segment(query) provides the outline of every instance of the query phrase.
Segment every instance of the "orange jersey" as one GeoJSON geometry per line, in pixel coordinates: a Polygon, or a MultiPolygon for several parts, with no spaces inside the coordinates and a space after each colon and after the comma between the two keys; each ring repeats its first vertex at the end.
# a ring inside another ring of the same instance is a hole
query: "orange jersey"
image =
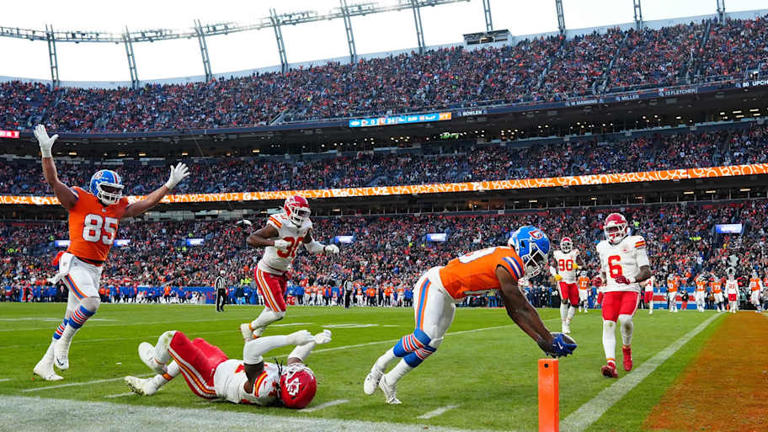
{"type": "Polygon", "coordinates": [[[114,205],[106,206],[102,205],[98,198],[82,188],[74,187],[73,189],[79,198],[70,210],[68,216],[70,244],[67,251],[78,257],[94,261],[105,261],[116,237],[119,221],[124,215],[128,202],[127,198],[122,198],[114,205]]]}
{"type": "Polygon", "coordinates": [[[585,290],[589,288],[590,280],[588,277],[579,277],[578,280],[578,285],[580,290],[585,290]]]}
{"type": "Polygon", "coordinates": [[[705,291],[707,282],[703,280],[696,280],[696,291],[699,292],[703,292],[705,291]]]}
{"type": "Polygon", "coordinates": [[[750,284],[749,284],[751,291],[759,291],[760,289],[760,284],[761,282],[759,278],[751,278],[750,280],[750,284]]]}
{"type": "Polygon", "coordinates": [[[676,279],[668,279],[667,282],[668,292],[676,292],[678,288],[678,280],[676,279]]]}
{"type": "Polygon", "coordinates": [[[721,281],[717,280],[719,281],[715,281],[710,284],[713,293],[718,294],[722,292],[722,285],[721,281]]]}
{"type": "Polygon", "coordinates": [[[483,292],[500,288],[500,283],[496,275],[496,268],[500,266],[506,269],[515,281],[522,277],[524,273],[523,261],[511,247],[494,247],[476,251],[452,260],[445,266],[439,272],[442,283],[447,292],[455,299],[460,299],[469,295],[478,294],[483,292]]]}

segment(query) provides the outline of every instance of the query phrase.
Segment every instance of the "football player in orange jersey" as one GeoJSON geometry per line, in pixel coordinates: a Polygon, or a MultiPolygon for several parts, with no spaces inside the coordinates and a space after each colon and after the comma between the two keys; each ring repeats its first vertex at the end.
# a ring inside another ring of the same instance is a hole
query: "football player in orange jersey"
{"type": "Polygon", "coordinates": [[[513,233],[506,247],[492,247],[476,251],[452,260],[445,266],[433,267],[420,277],[414,287],[415,331],[402,337],[395,345],[378,358],[364,382],[364,393],[372,395],[377,387],[382,390],[388,404],[399,404],[396,394],[396,383],[406,374],[418,366],[439,347],[454,317],[455,303],[460,302],[467,296],[498,290],[510,318],[537,343],[544,352],[555,357],[565,356],[576,350],[576,344],[562,334],[553,334],[546,328],[538,314],[518,287],[518,280],[525,275],[529,277],[535,276],[546,266],[550,245],[544,233],[532,226],[524,226],[513,233]],[[388,365],[397,358],[401,359],[393,369],[385,374],[388,365]]]}
{"type": "Polygon", "coordinates": [[[762,282],[759,277],[757,272],[753,270],[752,276],[749,281],[750,295],[750,301],[756,309],[757,314],[762,312],[762,305],[760,299],[760,294],[763,288],[762,286],[762,282]]]}
{"type": "Polygon", "coordinates": [[[104,263],[116,237],[119,222],[122,218],[138,216],[158,204],[164,196],[189,174],[187,167],[181,163],[171,169],[170,178],[165,184],[141,200],[130,204],[122,194],[123,187],[120,176],[114,171],[100,170],[91,177],[89,190],[65,185],[59,180],[51,152],[52,145],[59,135],[49,137],[44,126],[38,125],[33,132],[41,148],[43,173],[46,181],[53,189],[56,197],[68,213],[70,244],[66,252],[59,254],[54,262],[60,267],[57,275],[49,281],[55,284],[61,279],[69,290],[68,301],[64,319],[55,331],[50,345],[42,358],[34,368],[34,373],[44,379],[53,381],[62,379],[53,369],[54,363],[61,371],[69,368],[68,358],[69,346],[74,335],[98,309],[100,304],[99,285],[104,263]]]}

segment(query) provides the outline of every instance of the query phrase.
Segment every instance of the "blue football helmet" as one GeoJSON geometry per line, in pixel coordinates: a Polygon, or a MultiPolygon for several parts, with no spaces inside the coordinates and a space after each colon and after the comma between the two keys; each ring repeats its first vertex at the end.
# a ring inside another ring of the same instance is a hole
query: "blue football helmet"
{"type": "Polygon", "coordinates": [[[525,268],[525,276],[532,277],[540,274],[547,264],[548,256],[550,249],[550,242],[547,236],[540,230],[533,226],[527,225],[521,227],[510,235],[508,242],[508,246],[514,248],[522,260],[525,268]]]}
{"type": "Polygon", "coordinates": [[[124,187],[120,176],[115,171],[109,170],[100,170],[93,175],[90,182],[90,192],[106,205],[111,205],[117,203],[122,196],[122,191],[124,187]]]}

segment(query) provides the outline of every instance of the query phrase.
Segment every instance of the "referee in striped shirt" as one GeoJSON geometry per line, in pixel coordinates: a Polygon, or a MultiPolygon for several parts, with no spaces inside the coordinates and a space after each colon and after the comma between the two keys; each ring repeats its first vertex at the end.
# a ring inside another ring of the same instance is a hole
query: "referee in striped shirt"
{"type": "Polygon", "coordinates": [[[224,312],[224,305],[226,304],[227,296],[227,281],[225,277],[225,271],[221,269],[220,275],[216,277],[215,283],[216,293],[216,312],[224,312]]]}

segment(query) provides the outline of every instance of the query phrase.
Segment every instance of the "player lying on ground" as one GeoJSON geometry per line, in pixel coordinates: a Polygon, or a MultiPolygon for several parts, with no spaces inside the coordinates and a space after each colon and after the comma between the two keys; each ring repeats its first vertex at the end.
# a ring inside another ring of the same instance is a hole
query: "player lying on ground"
{"type": "Polygon", "coordinates": [[[556,267],[550,267],[550,271],[557,285],[561,300],[560,308],[562,332],[566,334],[570,334],[570,324],[580,304],[580,300],[579,287],[577,283],[577,270],[583,266],[579,250],[573,247],[573,243],[570,237],[562,237],[560,244],[560,250],[553,251],[553,255],[556,267]]]}
{"type": "Polygon", "coordinates": [[[372,395],[378,386],[384,393],[387,403],[400,404],[396,396],[396,386],[398,381],[436,351],[440,345],[454,317],[455,305],[468,295],[480,294],[492,290],[499,290],[508,315],[522,330],[535,340],[544,352],[555,357],[568,355],[576,349],[576,343],[560,334],[551,334],[519,288],[517,281],[525,275],[531,278],[539,273],[546,264],[550,247],[548,238],[537,227],[523,226],[511,236],[507,247],[492,247],[476,251],[452,260],[447,265],[430,268],[416,283],[414,289],[415,331],[405,336],[375,362],[364,383],[364,393],[372,395]],[[385,374],[388,365],[397,358],[401,359],[393,369],[385,374]]]}
{"type": "Polygon", "coordinates": [[[134,393],[150,396],[181,373],[192,392],[205,399],[224,399],[230,402],[264,406],[281,404],[286,407],[300,409],[309,404],[315,395],[317,385],[313,372],[304,363],[316,344],[324,344],[331,341],[331,332],[326,330],[313,336],[306,329],[284,336],[269,336],[247,341],[243,349],[243,360],[228,359],[221,349],[200,338],[190,341],[185,334],[179,331],[167,331],[160,336],[155,346],[143,341],[139,346],[139,357],[147,366],[158,374],[154,378],[143,379],[132,376],[125,377],[125,382],[134,393]],[[285,366],[264,362],[262,356],[271,350],[288,345],[297,345],[289,355],[285,366]]]}
{"type": "Polygon", "coordinates": [[[282,319],[286,314],[285,293],[289,269],[298,252],[299,247],[303,245],[310,253],[317,254],[325,253],[338,254],[340,249],[335,245],[323,245],[312,238],[312,223],[309,218],[311,213],[308,202],[304,197],[296,195],[286,199],[283,212],[269,216],[266,226],[249,235],[246,241],[250,247],[264,247],[264,253],[257,265],[254,277],[259,295],[264,299],[265,308],[255,320],[240,325],[240,331],[245,341],[251,340],[260,336],[269,324],[282,319]]]}
{"type": "Polygon", "coordinates": [[[69,289],[67,306],[64,319],[55,331],[50,345],[42,358],[33,369],[34,373],[44,379],[52,381],[62,379],[53,369],[54,360],[58,369],[65,370],[69,368],[68,354],[73,335],[99,310],[100,298],[98,293],[103,266],[115,239],[120,219],[141,215],[153,207],[181,181],[189,175],[187,167],[182,163],[171,167],[170,178],[165,184],[139,201],[130,204],[122,194],[123,186],[119,174],[110,170],[100,170],[92,176],[88,191],[77,187],[70,188],[59,180],[51,152],[52,146],[58,136],[49,137],[44,126],[38,125],[33,132],[41,148],[43,173],[47,183],[52,187],[56,197],[69,214],[68,219],[70,244],[66,252],[58,255],[54,263],[59,268],[57,276],[48,280],[55,285],[60,279],[69,289]]]}
{"type": "Polygon", "coordinates": [[[632,370],[631,343],[634,328],[633,317],[637,309],[640,293],[640,284],[651,277],[649,262],[644,239],[640,236],[629,236],[627,220],[621,214],[613,213],[606,217],[604,226],[605,240],[598,242],[597,249],[601,265],[600,274],[593,282],[595,286],[604,286],[602,290],[603,345],[607,364],[600,369],[604,376],[614,378],[618,377],[615,361],[615,352],[616,340],[615,331],[617,319],[620,323],[623,345],[623,364],[625,372],[632,370]]]}

